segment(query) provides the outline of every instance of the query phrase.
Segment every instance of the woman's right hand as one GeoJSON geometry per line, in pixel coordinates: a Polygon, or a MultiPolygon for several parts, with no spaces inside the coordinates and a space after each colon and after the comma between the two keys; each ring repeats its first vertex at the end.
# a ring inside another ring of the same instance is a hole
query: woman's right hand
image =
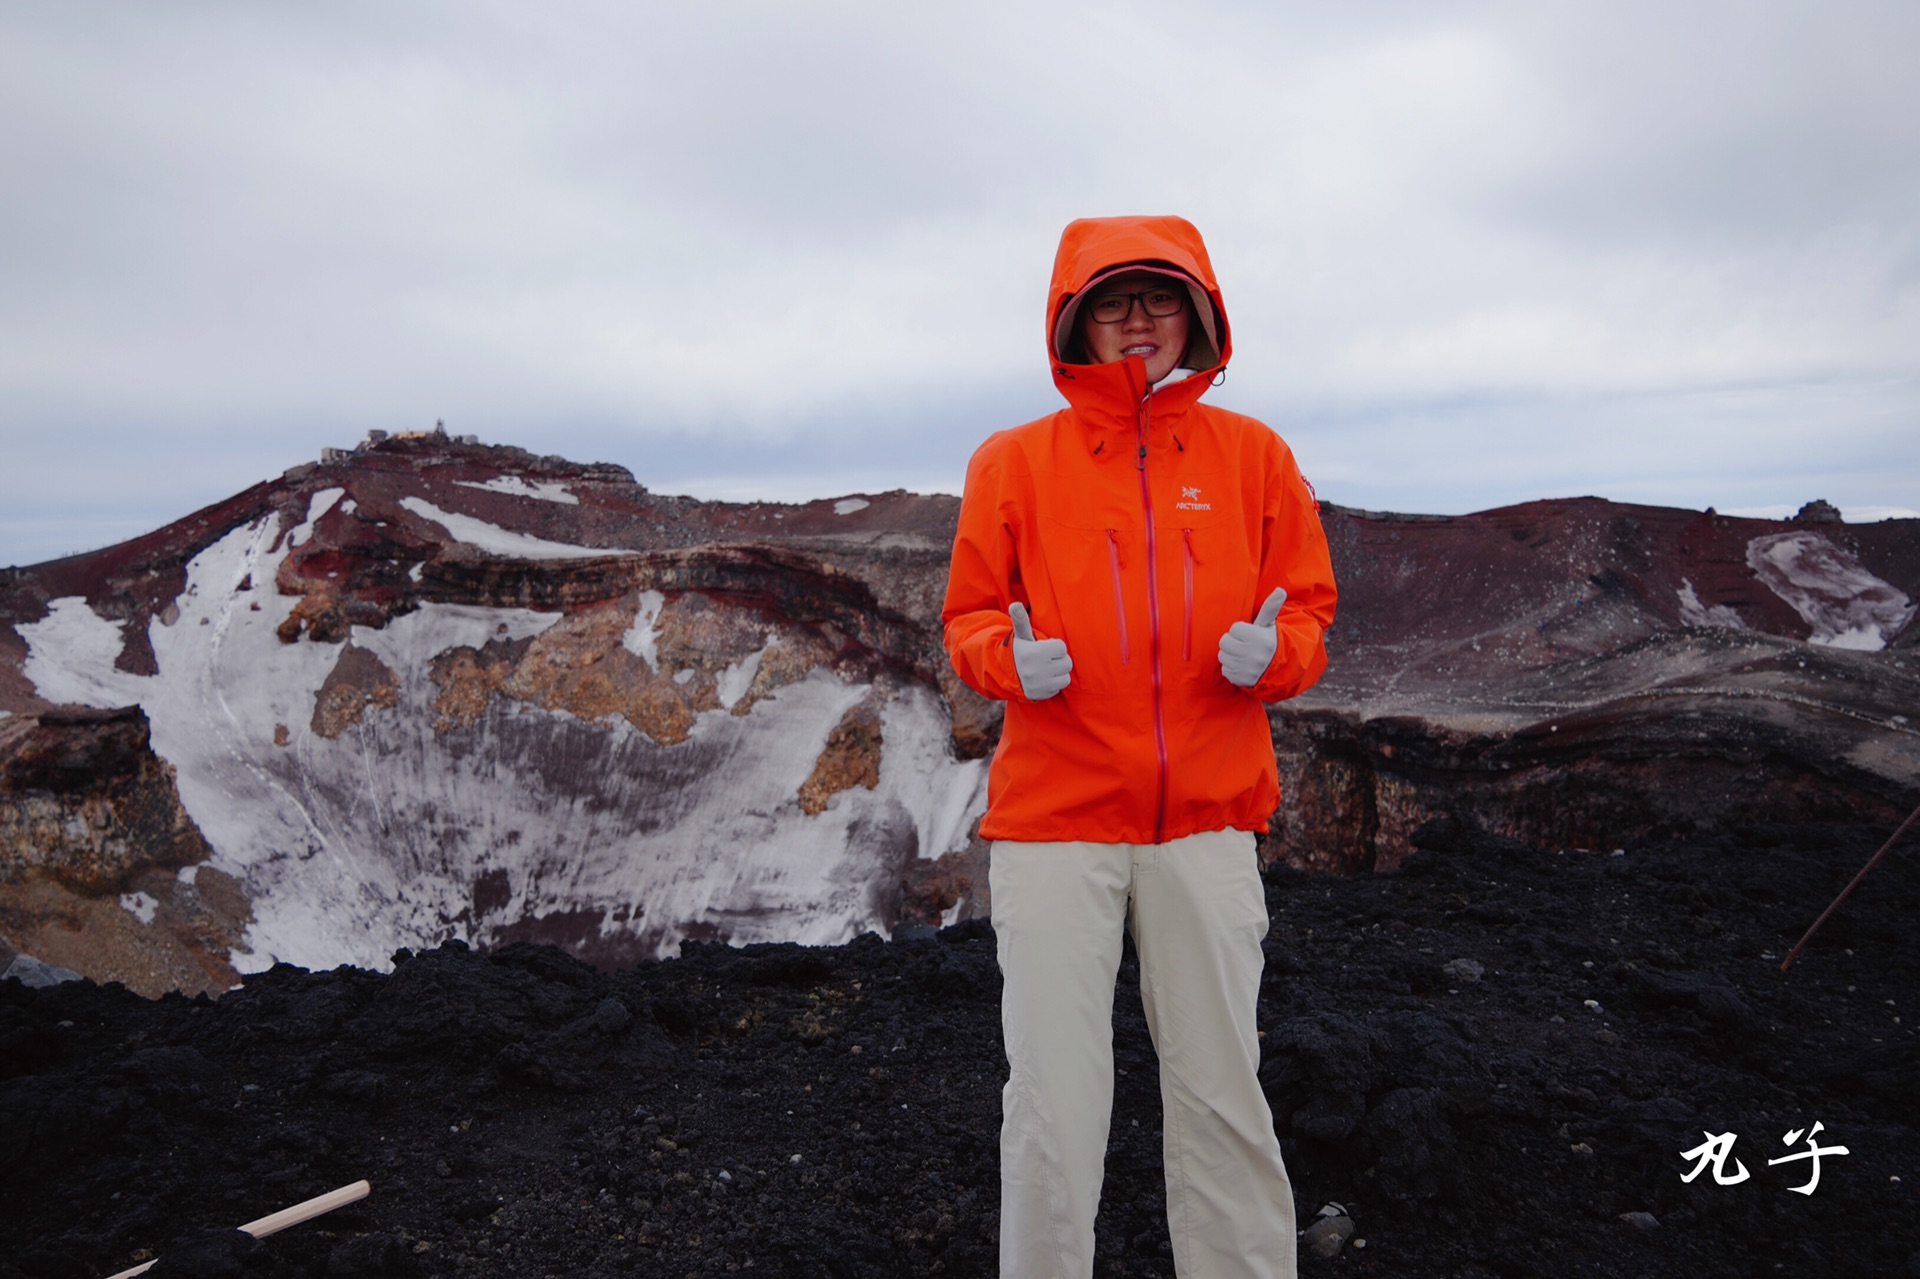
{"type": "Polygon", "coordinates": [[[1031,701],[1039,701],[1055,696],[1069,684],[1072,663],[1063,639],[1036,640],[1025,605],[1017,602],[1010,606],[1009,613],[1013,626],[1012,647],[1016,668],[1024,694],[1031,701]]]}

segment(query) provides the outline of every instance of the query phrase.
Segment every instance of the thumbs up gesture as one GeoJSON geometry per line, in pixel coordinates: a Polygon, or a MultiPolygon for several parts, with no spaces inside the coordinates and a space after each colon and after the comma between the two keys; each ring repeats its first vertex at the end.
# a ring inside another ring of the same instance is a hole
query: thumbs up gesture
{"type": "Polygon", "coordinates": [[[1262,604],[1253,622],[1235,622],[1220,640],[1219,659],[1224,677],[1237,686],[1249,689],[1258,682],[1277,650],[1277,634],[1275,620],[1287,597],[1285,588],[1276,588],[1262,604]]]}
{"type": "Polygon", "coordinates": [[[1025,696],[1032,702],[1053,697],[1069,684],[1072,663],[1063,639],[1035,640],[1026,607],[1017,601],[1008,608],[1014,630],[1012,645],[1016,668],[1025,696]]]}

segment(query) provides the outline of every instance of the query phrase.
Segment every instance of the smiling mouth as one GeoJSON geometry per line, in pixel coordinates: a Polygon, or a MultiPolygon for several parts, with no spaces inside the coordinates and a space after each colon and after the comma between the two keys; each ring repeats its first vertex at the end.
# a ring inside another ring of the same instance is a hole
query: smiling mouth
{"type": "Polygon", "coordinates": [[[1132,345],[1124,349],[1123,355],[1139,355],[1145,357],[1149,357],[1158,351],[1158,347],[1150,344],[1144,345],[1132,345]]]}

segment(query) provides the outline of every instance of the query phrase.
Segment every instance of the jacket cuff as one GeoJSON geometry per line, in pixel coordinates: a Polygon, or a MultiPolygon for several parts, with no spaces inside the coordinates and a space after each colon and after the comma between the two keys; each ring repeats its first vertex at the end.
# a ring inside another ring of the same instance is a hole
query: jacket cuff
{"type": "Polygon", "coordinates": [[[1292,624],[1276,624],[1277,640],[1275,653],[1261,677],[1248,691],[1261,702],[1270,703],[1286,700],[1297,695],[1313,683],[1324,670],[1327,661],[1323,641],[1324,631],[1310,619],[1303,619],[1292,624]]]}
{"type": "Polygon", "coordinates": [[[1028,702],[1023,685],[1020,679],[1012,648],[1013,633],[1010,626],[1005,634],[994,642],[990,650],[989,659],[993,676],[1005,691],[997,694],[1000,700],[1011,702],[1028,702]]]}

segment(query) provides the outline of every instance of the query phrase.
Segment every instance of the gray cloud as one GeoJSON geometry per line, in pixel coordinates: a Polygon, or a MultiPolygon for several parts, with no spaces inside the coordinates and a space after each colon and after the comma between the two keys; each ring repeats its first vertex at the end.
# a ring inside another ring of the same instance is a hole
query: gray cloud
{"type": "Polygon", "coordinates": [[[0,484],[0,560],[27,560],[168,518],[369,428],[448,423],[487,438],[626,463],[647,483],[731,493],[957,485],[968,449],[988,431],[1049,409],[1039,310],[1058,227],[1086,213],[1181,211],[1207,232],[1235,320],[1237,361],[1217,400],[1273,420],[1335,499],[1445,511],[1570,491],[1728,507],[1828,496],[1844,505],[1914,505],[1920,381],[1920,93],[1906,67],[1920,17],[1905,3],[1482,4],[971,6],[804,5],[79,3],[0,10],[0,425],[12,464],[0,484]]]}

